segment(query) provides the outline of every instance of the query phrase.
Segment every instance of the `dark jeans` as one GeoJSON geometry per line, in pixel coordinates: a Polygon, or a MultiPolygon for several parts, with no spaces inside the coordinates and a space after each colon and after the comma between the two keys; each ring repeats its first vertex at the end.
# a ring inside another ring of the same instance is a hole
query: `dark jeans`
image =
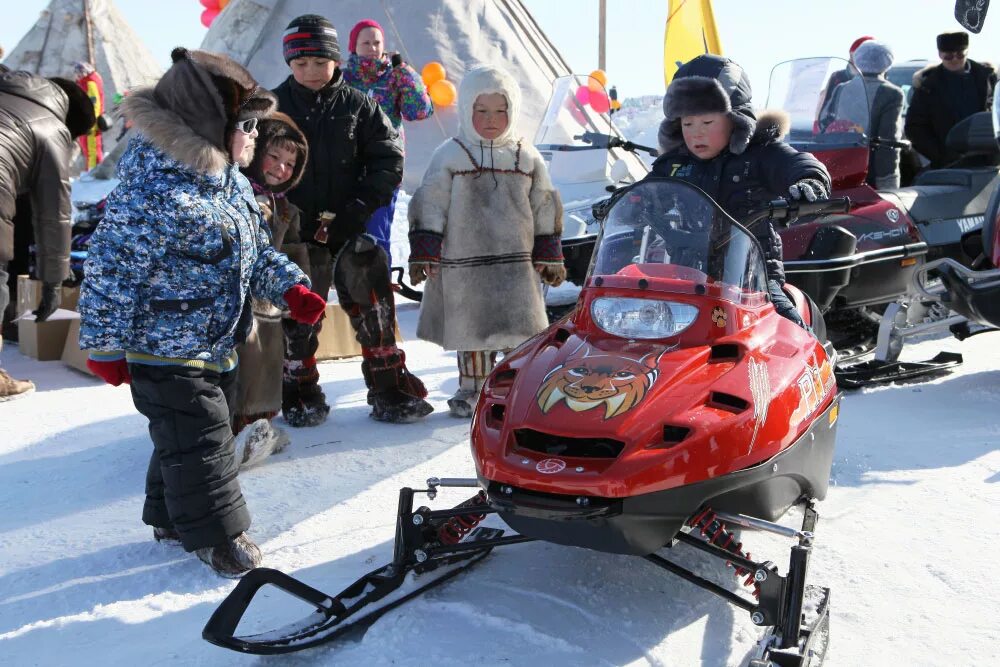
{"type": "Polygon", "coordinates": [[[250,528],[250,517],[237,477],[239,465],[236,460],[230,410],[234,398],[236,372],[220,373],[199,368],[129,364],[132,396],[137,410],[149,419],[149,431],[154,447],[147,472],[145,501],[142,518],[147,525],[176,529],[187,552],[218,545],[250,528]]]}

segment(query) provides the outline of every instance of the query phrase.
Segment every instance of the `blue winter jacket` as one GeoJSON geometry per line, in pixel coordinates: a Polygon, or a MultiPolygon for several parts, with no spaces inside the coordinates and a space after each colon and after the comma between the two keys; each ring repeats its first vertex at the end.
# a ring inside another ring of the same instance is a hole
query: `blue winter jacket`
{"type": "Polygon", "coordinates": [[[286,308],[283,293],[297,283],[308,285],[308,278],[293,262],[272,247],[250,185],[234,163],[216,175],[203,174],[163,153],[140,134],[132,139],[117,168],[121,182],[108,197],[105,216],[91,239],[79,304],[81,349],[101,351],[124,351],[136,355],[216,363],[232,355],[235,344],[246,336],[251,318],[242,315],[249,294],[286,308]]]}

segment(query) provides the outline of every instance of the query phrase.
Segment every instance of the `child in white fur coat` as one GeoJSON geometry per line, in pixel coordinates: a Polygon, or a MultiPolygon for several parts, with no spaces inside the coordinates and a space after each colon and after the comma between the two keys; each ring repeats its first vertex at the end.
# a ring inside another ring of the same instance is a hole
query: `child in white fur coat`
{"type": "Polygon", "coordinates": [[[459,389],[448,403],[452,416],[469,417],[486,378],[494,366],[498,351],[510,350],[548,325],[538,275],[549,285],[558,285],[566,278],[561,248],[562,208],[559,195],[551,183],[543,159],[531,143],[520,138],[515,131],[521,99],[520,88],[510,75],[494,66],[483,66],[466,73],[458,93],[459,133],[438,147],[424,176],[409,205],[411,282],[426,281],[417,332],[418,337],[458,351],[459,389]]]}

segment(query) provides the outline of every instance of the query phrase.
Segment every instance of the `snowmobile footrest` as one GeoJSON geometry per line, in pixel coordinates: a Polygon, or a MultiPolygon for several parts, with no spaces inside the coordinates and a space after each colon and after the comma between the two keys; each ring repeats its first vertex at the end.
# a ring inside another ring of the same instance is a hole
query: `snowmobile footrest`
{"type": "Polygon", "coordinates": [[[855,389],[871,385],[901,380],[906,380],[945,372],[963,362],[961,353],[940,352],[931,360],[920,362],[885,362],[875,360],[844,367],[837,367],[835,371],[838,386],[843,389],[855,389]]]}

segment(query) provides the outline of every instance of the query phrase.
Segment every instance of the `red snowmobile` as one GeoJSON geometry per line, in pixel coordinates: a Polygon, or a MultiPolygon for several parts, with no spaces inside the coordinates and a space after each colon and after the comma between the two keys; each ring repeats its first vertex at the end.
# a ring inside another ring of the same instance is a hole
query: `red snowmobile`
{"type": "MultiPolygon", "coordinates": [[[[642,558],[747,610],[755,624],[768,628],[750,665],[819,665],[826,647],[830,590],[805,583],[817,519],[813,503],[827,494],[840,398],[835,382],[833,349],[777,313],[768,299],[762,250],[750,232],[727,216],[703,191],[681,181],[651,178],[617,192],[597,215],[604,221],[577,309],[506,356],[491,375],[476,407],[470,432],[477,479],[430,479],[426,488],[400,490],[393,562],[368,574],[338,595],[328,595],[273,569],[251,570],[213,614],[202,634],[211,643],[249,653],[284,653],[329,641],[472,565],[498,546],[540,540],[642,558]],[[236,628],[257,590],[269,583],[315,606],[315,613],[301,622],[262,634],[235,637],[236,628]],[[664,554],[676,548],[694,548],[733,566],[753,593],[739,593],[681,567],[664,554]],[[733,533],[741,528],[767,531],[794,539],[787,571],[747,556],[733,533]],[[479,487],[479,494],[451,510],[413,509],[416,493],[434,499],[440,487],[479,487]],[[795,505],[803,508],[801,528],[774,523],[795,505]],[[517,535],[477,524],[494,513],[517,535]]],[[[779,200],[749,220],[780,219],[845,206],[844,201],[791,204],[779,200]]],[[[800,291],[789,288],[805,321],[819,325],[818,312],[800,291]]]]}
{"type": "MultiPolygon", "coordinates": [[[[803,216],[782,232],[786,278],[811,296],[824,313],[831,341],[841,353],[841,362],[874,350],[879,321],[886,306],[900,299],[911,300],[914,295],[910,285],[923,263],[949,257],[963,267],[971,267],[982,250],[981,229],[990,194],[1000,185],[999,152],[987,113],[975,114],[957,125],[948,135],[948,146],[963,157],[948,168],[922,171],[911,186],[878,191],[867,181],[870,152],[906,148],[908,144],[893,137],[872,136],[864,82],[858,76],[838,87],[830,83],[834,74],[851,66],[845,61],[835,58],[810,58],[781,63],[772,70],[767,106],[787,110],[791,122],[786,141],[800,150],[809,151],[826,164],[832,176],[834,195],[851,197],[851,211],[836,215],[803,216]]],[[[918,367],[886,366],[860,366],[838,369],[838,376],[855,385],[906,377],[918,372],[941,371],[961,361],[950,356],[918,367]]]]}

